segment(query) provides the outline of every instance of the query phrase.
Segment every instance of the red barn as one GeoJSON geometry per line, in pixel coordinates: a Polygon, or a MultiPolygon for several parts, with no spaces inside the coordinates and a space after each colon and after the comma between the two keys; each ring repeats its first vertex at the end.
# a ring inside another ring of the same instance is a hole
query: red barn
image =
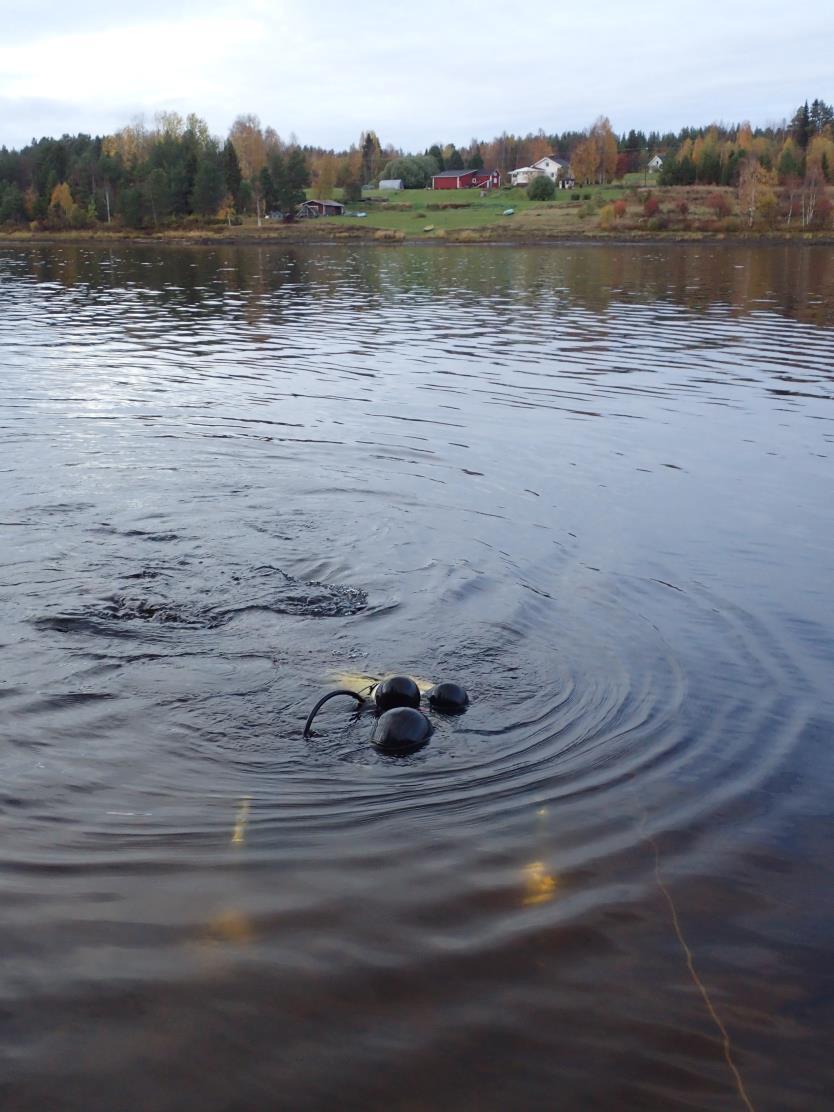
{"type": "Polygon", "coordinates": [[[457,189],[472,188],[491,189],[500,187],[500,172],[496,170],[448,170],[432,176],[432,189],[457,189]]]}

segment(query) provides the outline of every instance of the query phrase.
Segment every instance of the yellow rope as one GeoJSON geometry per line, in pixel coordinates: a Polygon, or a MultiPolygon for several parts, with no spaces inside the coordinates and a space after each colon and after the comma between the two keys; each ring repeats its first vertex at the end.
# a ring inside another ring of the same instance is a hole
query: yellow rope
{"type": "Polygon", "coordinates": [[[687,966],[692,980],[702,997],[708,1012],[721,1035],[725,1059],[734,1079],[740,1099],[749,1112],[756,1112],[747,1092],[741,1075],[733,1059],[731,1042],[729,1034],[713,1004],[705,985],[700,978],[695,968],[693,955],[684,937],[676,907],[671,895],[660,874],[660,854],[658,845],[652,837],[647,835],[649,841],[653,848],[655,856],[655,879],[668,904],[675,933],[686,958],[687,966]]]}

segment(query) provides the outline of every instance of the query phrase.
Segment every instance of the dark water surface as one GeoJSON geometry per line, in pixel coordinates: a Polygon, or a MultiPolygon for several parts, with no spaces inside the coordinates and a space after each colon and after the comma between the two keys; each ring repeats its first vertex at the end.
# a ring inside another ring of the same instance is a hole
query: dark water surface
{"type": "Polygon", "coordinates": [[[834,451],[834,259],[829,248],[699,246],[532,249],[3,249],[0,253],[0,648],[0,953],[0,1106],[13,1110],[329,1108],[823,1109],[832,1106],[834,1014],[832,455],[834,451]],[[465,683],[474,700],[464,717],[436,720],[432,744],[406,760],[381,757],[368,746],[372,722],[343,700],[326,705],[308,742],[300,735],[308,709],[330,687],[396,671],[465,683]]]}

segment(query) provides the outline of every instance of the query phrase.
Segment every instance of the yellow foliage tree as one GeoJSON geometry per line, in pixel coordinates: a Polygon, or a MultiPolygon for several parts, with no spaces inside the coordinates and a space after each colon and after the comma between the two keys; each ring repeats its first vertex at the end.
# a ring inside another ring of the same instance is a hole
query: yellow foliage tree
{"type": "Polygon", "coordinates": [[[336,159],[331,155],[326,155],[320,160],[318,174],[315,189],[315,196],[319,199],[331,199],[333,194],[336,177],[336,159]]]}
{"type": "Polygon", "coordinates": [[[237,117],[230,130],[229,137],[235,149],[240,167],[242,178],[250,181],[256,178],[260,171],[266,164],[266,145],[258,117],[250,114],[237,117]]]}
{"type": "Polygon", "coordinates": [[[124,164],[129,168],[146,158],[154,137],[150,135],[141,121],[135,123],[127,126],[110,136],[105,137],[102,143],[103,154],[113,157],[120,156],[124,164]]]}
{"type": "Polygon", "coordinates": [[[749,122],[743,122],[739,128],[736,137],[736,144],[739,149],[749,152],[752,150],[753,142],[752,130],[749,122]]]}
{"type": "Polygon", "coordinates": [[[828,178],[834,173],[834,141],[825,133],[814,135],[810,141],[806,153],[806,165],[807,171],[818,171],[821,177],[828,178]]]}
{"type": "Polygon", "coordinates": [[[50,199],[50,215],[59,221],[69,221],[73,215],[75,206],[69,186],[66,182],[61,182],[53,188],[50,199]]]}
{"type": "Polygon", "coordinates": [[[571,170],[577,182],[583,184],[594,181],[598,173],[599,161],[599,153],[596,143],[590,138],[581,140],[574,150],[571,157],[571,170]]]}
{"type": "Polygon", "coordinates": [[[590,139],[596,147],[596,168],[595,173],[602,185],[613,177],[616,168],[617,156],[617,141],[607,117],[599,117],[590,130],[590,139]]]}
{"type": "Polygon", "coordinates": [[[755,157],[749,157],[743,161],[739,178],[738,194],[741,211],[746,214],[748,226],[752,226],[755,220],[764,220],[771,223],[776,210],[776,198],[773,187],[776,181],[776,174],[771,170],[767,170],[755,157]]]}
{"type": "Polygon", "coordinates": [[[551,149],[552,145],[545,135],[541,131],[529,141],[527,156],[530,165],[551,154],[551,149]]]}

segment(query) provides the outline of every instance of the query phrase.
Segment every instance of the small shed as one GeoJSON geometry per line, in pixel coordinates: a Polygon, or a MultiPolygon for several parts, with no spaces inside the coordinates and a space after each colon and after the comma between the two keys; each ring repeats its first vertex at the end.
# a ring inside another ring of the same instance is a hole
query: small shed
{"type": "Polygon", "coordinates": [[[298,216],[303,217],[338,216],[345,214],[345,206],[340,202],[333,200],[326,200],[312,199],[301,204],[298,209],[298,216]]]}
{"type": "Polygon", "coordinates": [[[663,158],[657,153],[647,164],[649,171],[658,172],[663,168],[663,158]]]}
{"type": "Polygon", "coordinates": [[[383,179],[379,181],[379,190],[402,190],[404,187],[402,179],[383,179]]]}

